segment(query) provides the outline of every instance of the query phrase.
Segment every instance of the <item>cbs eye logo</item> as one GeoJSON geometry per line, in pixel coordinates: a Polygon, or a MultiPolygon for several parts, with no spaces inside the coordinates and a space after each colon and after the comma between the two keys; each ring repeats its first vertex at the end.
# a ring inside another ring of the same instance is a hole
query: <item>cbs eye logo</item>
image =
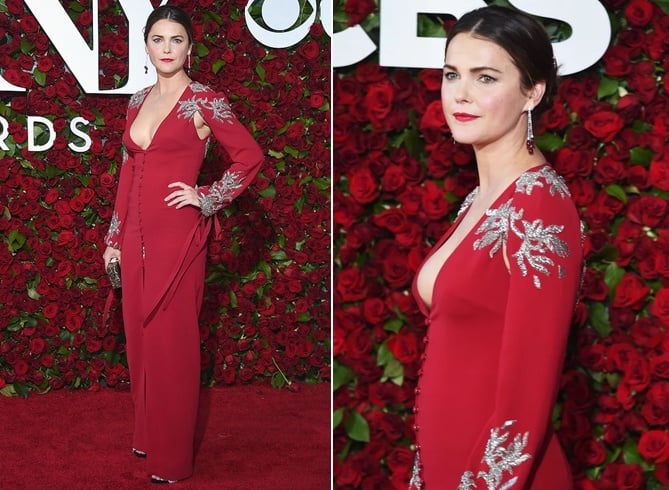
{"type": "Polygon", "coordinates": [[[307,0],[306,4],[303,0],[249,0],[245,8],[245,17],[248,29],[255,38],[265,45],[274,48],[285,48],[295,45],[307,36],[316,19],[320,2],[321,19],[327,32],[331,33],[327,26],[330,15],[330,8],[331,0],[307,0]]]}

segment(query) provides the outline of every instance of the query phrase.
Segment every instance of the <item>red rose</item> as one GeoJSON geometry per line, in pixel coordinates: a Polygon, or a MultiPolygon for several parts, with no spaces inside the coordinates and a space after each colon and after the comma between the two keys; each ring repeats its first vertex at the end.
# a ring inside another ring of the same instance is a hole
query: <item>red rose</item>
{"type": "Polygon", "coordinates": [[[667,214],[668,206],[666,199],[658,196],[650,195],[643,195],[637,198],[631,199],[627,208],[626,217],[632,222],[651,227],[655,227],[660,224],[667,214]]]}
{"type": "Polygon", "coordinates": [[[669,459],[669,436],[665,430],[651,430],[641,434],[638,445],[639,452],[646,461],[653,463],[666,463],[669,459]]]}
{"type": "Polygon", "coordinates": [[[399,333],[391,336],[387,341],[388,348],[398,361],[399,361],[403,364],[409,364],[417,360],[419,356],[418,345],[416,335],[412,332],[403,328],[399,333]]]}
{"type": "Polygon", "coordinates": [[[574,455],[575,461],[582,465],[591,467],[601,465],[606,459],[606,450],[601,442],[593,438],[579,441],[575,444],[574,451],[574,455]]]}
{"type": "Polygon", "coordinates": [[[376,10],[376,4],[374,0],[346,0],[344,10],[348,18],[348,25],[353,26],[358,24],[368,17],[370,14],[376,10]]]}
{"type": "Polygon", "coordinates": [[[385,80],[372,84],[369,88],[365,97],[366,114],[374,129],[381,131],[389,129],[391,127],[387,119],[393,108],[394,92],[392,85],[389,81],[385,80]]]}
{"type": "Polygon", "coordinates": [[[380,193],[379,187],[375,177],[368,166],[364,166],[352,171],[349,180],[349,190],[353,198],[358,202],[362,204],[367,204],[372,202],[377,199],[380,193]]]}
{"type": "Polygon", "coordinates": [[[653,4],[647,0],[631,0],[624,10],[624,14],[630,25],[636,27],[642,27],[648,24],[652,19],[654,11],[653,4]]]}
{"type": "Polygon", "coordinates": [[[406,477],[406,483],[407,485],[414,458],[414,452],[405,447],[397,447],[388,454],[386,461],[392,474],[400,475],[406,477]]]}
{"type": "Polygon", "coordinates": [[[644,483],[644,479],[640,465],[634,464],[621,464],[618,469],[616,480],[616,490],[637,490],[643,488],[644,483]]]}
{"type": "Polygon", "coordinates": [[[419,126],[422,132],[427,129],[436,129],[446,131],[448,131],[441,101],[439,100],[434,100],[427,107],[421,118],[419,126]]]}
{"type": "Polygon", "coordinates": [[[669,162],[665,159],[659,160],[655,159],[651,161],[648,177],[650,185],[651,185],[665,191],[669,190],[669,162]]]}
{"type": "Polygon", "coordinates": [[[446,199],[444,190],[440,188],[433,181],[429,180],[425,184],[425,191],[422,196],[422,204],[423,210],[428,217],[432,219],[436,219],[443,218],[451,207],[446,199]]]}
{"type": "Polygon", "coordinates": [[[664,426],[669,422],[669,382],[662,381],[652,384],[649,388],[646,394],[646,400],[641,409],[641,414],[644,420],[650,425],[659,427],[664,426]]]}
{"type": "Polygon", "coordinates": [[[409,222],[407,217],[401,208],[390,208],[383,211],[373,217],[374,223],[378,226],[386,228],[393,233],[402,233],[408,229],[409,222]]]}
{"type": "Polygon", "coordinates": [[[595,138],[607,142],[612,141],[614,138],[623,127],[623,120],[617,113],[609,111],[600,111],[593,114],[585,120],[584,126],[595,138]]]}
{"type": "Polygon", "coordinates": [[[358,301],[364,299],[367,293],[367,286],[365,277],[359,268],[355,267],[350,267],[344,269],[338,273],[335,279],[336,284],[335,289],[339,296],[341,302],[358,301]]]}
{"type": "Polygon", "coordinates": [[[631,56],[630,49],[624,46],[618,45],[614,45],[609,47],[603,58],[605,70],[606,74],[612,77],[622,77],[626,75],[631,71],[632,63],[630,62],[631,56]]]}
{"type": "Polygon", "coordinates": [[[621,280],[616,289],[612,305],[618,307],[629,307],[634,309],[638,309],[642,307],[650,290],[650,289],[636,274],[630,273],[626,273],[621,280]]]}
{"type": "Polygon", "coordinates": [[[575,150],[569,147],[563,147],[558,150],[553,166],[558,173],[568,179],[578,176],[589,177],[592,171],[594,160],[594,156],[591,150],[575,150]]]}
{"type": "Polygon", "coordinates": [[[654,316],[665,326],[669,327],[669,287],[661,287],[656,293],[653,301],[649,308],[649,312],[654,316]]]}

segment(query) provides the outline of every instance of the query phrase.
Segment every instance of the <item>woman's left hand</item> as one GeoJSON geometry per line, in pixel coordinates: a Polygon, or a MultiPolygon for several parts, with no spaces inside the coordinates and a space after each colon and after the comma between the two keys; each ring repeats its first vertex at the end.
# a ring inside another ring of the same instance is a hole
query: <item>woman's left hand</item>
{"type": "Polygon", "coordinates": [[[164,198],[168,206],[173,206],[177,209],[190,205],[200,208],[200,202],[196,187],[194,188],[182,182],[173,182],[168,185],[168,188],[178,187],[179,189],[172,192],[164,198]]]}

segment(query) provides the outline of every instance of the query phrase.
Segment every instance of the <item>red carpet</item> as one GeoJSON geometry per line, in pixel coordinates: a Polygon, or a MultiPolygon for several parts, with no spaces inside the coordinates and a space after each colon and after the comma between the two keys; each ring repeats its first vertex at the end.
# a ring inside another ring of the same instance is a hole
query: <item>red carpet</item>
{"type": "Polygon", "coordinates": [[[297,393],[261,386],[244,386],[203,388],[200,405],[200,419],[194,477],[171,486],[150,484],[144,469],[144,462],[131,454],[132,407],[129,393],[106,390],[98,392],[69,392],[61,390],[43,395],[32,394],[28,399],[0,397],[0,489],[132,489],[155,488],[196,489],[294,489],[317,490],[330,488],[330,384],[302,385],[297,393]]]}

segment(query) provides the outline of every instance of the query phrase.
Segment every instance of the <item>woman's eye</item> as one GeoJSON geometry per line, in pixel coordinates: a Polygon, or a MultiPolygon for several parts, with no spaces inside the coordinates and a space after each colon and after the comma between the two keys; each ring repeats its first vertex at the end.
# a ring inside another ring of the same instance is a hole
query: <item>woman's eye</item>
{"type": "Polygon", "coordinates": [[[444,79],[449,80],[454,80],[457,78],[457,74],[454,72],[444,72],[444,79]]]}
{"type": "Polygon", "coordinates": [[[480,80],[484,83],[491,83],[497,80],[495,78],[488,75],[483,74],[482,76],[481,74],[480,80]]]}
{"type": "Polygon", "coordinates": [[[183,40],[181,39],[176,39],[173,41],[177,44],[179,44],[183,42],[183,40]]]}

